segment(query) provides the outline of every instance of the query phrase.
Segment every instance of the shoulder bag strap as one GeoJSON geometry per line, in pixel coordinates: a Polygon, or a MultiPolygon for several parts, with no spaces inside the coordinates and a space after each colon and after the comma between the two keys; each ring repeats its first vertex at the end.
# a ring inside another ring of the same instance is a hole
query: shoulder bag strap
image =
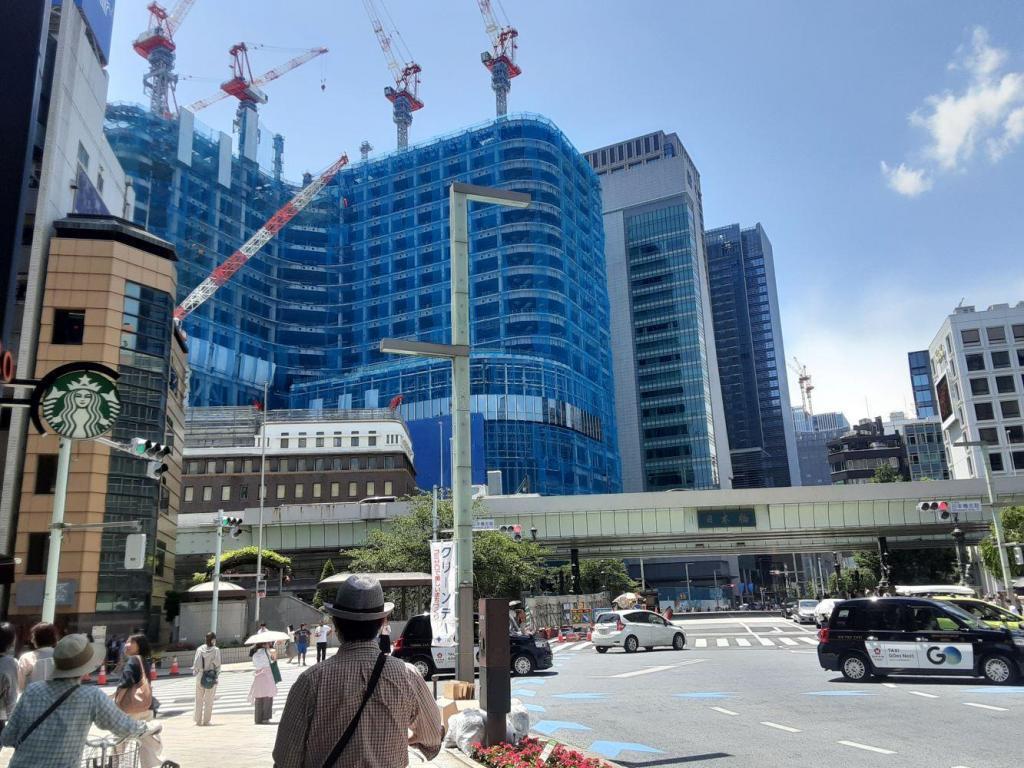
{"type": "Polygon", "coordinates": [[[73,685],[63,694],[38,718],[32,723],[14,746],[15,751],[25,742],[35,729],[39,726],[62,704],[80,687],[77,685],[73,685]]]}
{"type": "Polygon", "coordinates": [[[322,768],[332,768],[350,741],[358,725],[365,707],[377,687],[380,678],[387,658],[386,654],[380,653],[378,657],[360,706],[345,731],[324,763],[322,768]]]}

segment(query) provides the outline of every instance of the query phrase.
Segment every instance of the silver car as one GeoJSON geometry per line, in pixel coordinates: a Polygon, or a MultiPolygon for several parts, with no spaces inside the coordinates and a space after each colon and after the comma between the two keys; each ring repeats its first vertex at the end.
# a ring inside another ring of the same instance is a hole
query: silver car
{"type": "Polygon", "coordinates": [[[796,622],[800,624],[807,623],[815,623],[815,610],[819,601],[811,599],[801,599],[793,612],[793,617],[796,622]]]}
{"type": "Polygon", "coordinates": [[[669,646],[676,650],[683,650],[686,642],[685,635],[681,629],[653,611],[633,610],[613,611],[601,614],[594,626],[591,639],[597,652],[604,653],[611,647],[621,647],[628,653],[633,653],[643,646],[647,651],[659,646],[669,646]]]}

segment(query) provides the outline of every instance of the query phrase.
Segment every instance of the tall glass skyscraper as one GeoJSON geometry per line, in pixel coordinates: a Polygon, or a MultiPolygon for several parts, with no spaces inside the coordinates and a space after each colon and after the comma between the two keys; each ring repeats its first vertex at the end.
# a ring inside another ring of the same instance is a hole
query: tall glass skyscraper
{"type": "Polygon", "coordinates": [[[733,488],[778,487],[800,484],[800,474],[788,387],[771,243],[760,224],[744,230],[736,224],[705,232],[705,241],[718,368],[724,404],[733,473],[733,488]]]}
{"type": "Polygon", "coordinates": [[[908,361],[914,401],[917,417],[921,419],[938,415],[935,403],[934,387],[928,350],[908,352],[908,361]]]}
{"type": "Polygon", "coordinates": [[[731,475],[726,431],[717,371],[703,243],[703,223],[699,174],[676,135],[657,132],[588,152],[587,158],[601,176],[612,331],[619,451],[623,464],[623,485],[626,492],[728,487],[731,475]]]}
{"type": "MultiPolygon", "coordinates": [[[[185,321],[194,375],[191,402],[198,405],[248,404],[270,380],[273,404],[299,408],[380,408],[400,394],[416,452],[444,453],[444,423],[450,412],[450,364],[380,354],[379,340],[394,337],[441,343],[450,341],[450,277],[448,251],[448,185],[455,180],[528,192],[534,201],[525,211],[470,206],[472,409],[483,424],[485,468],[501,470],[505,488],[551,494],[619,491],[621,484],[617,446],[599,184],[593,171],[554,124],[539,116],[510,116],[345,168],[309,208],[298,216],[225,286],[185,321]],[[424,420],[442,424],[441,431],[420,429],[424,420]]],[[[229,137],[195,128],[189,115],[173,121],[158,120],[136,106],[108,108],[108,135],[137,190],[136,220],[177,245],[181,261],[180,299],[295,192],[280,176],[281,141],[275,141],[275,172],[264,171],[254,157],[232,155],[229,137]]],[[[422,488],[439,479],[418,476],[422,488]]]]}

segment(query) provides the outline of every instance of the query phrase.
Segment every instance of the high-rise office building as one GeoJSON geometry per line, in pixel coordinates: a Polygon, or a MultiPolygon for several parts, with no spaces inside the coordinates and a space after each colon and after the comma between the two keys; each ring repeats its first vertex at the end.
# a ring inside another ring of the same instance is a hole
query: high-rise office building
{"type": "Polygon", "coordinates": [[[732,473],[716,356],[703,237],[703,216],[699,174],[677,135],[659,131],[585,153],[601,178],[608,294],[611,305],[612,359],[615,381],[615,405],[624,490],[633,491],[730,487],[732,473]]]}
{"type": "MultiPolygon", "coordinates": [[[[620,490],[599,184],[593,171],[557,127],[543,118],[510,116],[344,168],[322,194],[214,296],[185,320],[194,375],[191,402],[197,405],[248,405],[269,379],[272,407],[343,409],[384,407],[401,394],[397,407],[408,422],[417,457],[438,456],[434,465],[450,468],[445,435],[450,435],[450,363],[385,355],[378,350],[381,338],[394,337],[441,343],[450,340],[450,276],[448,256],[448,187],[453,180],[530,192],[533,202],[525,211],[473,205],[470,210],[472,407],[482,438],[485,469],[502,471],[504,487],[548,494],[608,492],[620,490]]],[[[179,246],[182,261],[179,298],[187,293],[295,192],[281,177],[279,161],[272,172],[261,170],[259,149],[233,156],[230,137],[197,127],[187,110],[173,120],[160,119],[137,107],[115,105],[108,108],[108,135],[138,191],[135,219],[179,246]]],[[[419,487],[428,487],[442,478],[418,467],[419,487]]],[[[275,158],[280,161],[284,140],[274,141],[275,158]]],[[[476,481],[483,482],[483,466],[474,468],[476,481]]]]}
{"type": "Polygon", "coordinates": [[[954,480],[984,476],[982,457],[986,452],[993,475],[1014,474],[1024,470],[1024,416],[1021,404],[1024,391],[1024,301],[1015,305],[1001,304],[991,306],[985,311],[976,311],[975,306],[961,306],[945,319],[929,347],[930,372],[935,383],[936,400],[950,472],[954,480]],[[979,445],[962,446],[963,442],[988,444],[984,453],[979,445]]]}
{"type": "Polygon", "coordinates": [[[771,243],[761,225],[743,229],[736,224],[707,231],[704,235],[718,372],[721,384],[733,476],[732,486],[737,488],[780,487],[800,484],[800,475],[790,401],[771,243]]]}
{"type": "Polygon", "coordinates": [[[850,426],[844,414],[837,412],[827,412],[820,414],[811,415],[800,406],[794,406],[792,410],[795,432],[795,439],[801,478],[800,485],[807,486],[832,484],[831,472],[828,459],[828,443],[840,437],[848,431],[850,426]]]}
{"type": "Polygon", "coordinates": [[[901,412],[893,412],[885,424],[886,432],[899,432],[903,437],[911,480],[934,480],[949,479],[950,475],[942,433],[941,423],[938,416],[908,418],[901,412]]]}
{"type": "Polygon", "coordinates": [[[917,417],[922,419],[938,415],[935,404],[934,385],[931,373],[928,350],[908,352],[908,361],[910,372],[910,377],[917,417]]]}

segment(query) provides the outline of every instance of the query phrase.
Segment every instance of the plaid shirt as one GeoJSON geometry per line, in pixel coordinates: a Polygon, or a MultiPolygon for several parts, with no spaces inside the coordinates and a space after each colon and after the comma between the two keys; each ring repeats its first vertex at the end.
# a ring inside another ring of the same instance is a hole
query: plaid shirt
{"type": "MultiPolygon", "coordinates": [[[[278,729],[273,755],[275,768],[321,768],[353,718],[363,698],[379,653],[377,641],[342,644],[336,655],[304,672],[291,687],[278,729]]],[[[376,689],[365,708],[360,723],[347,747],[336,763],[336,768],[401,768],[408,765],[408,745],[419,748],[430,760],[440,751],[442,724],[436,703],[426,683],[413,667],[396,658],[388,657],[376,689]]]]}
{"type": "MultiPolygon", "coordinates": [[[[92,724],[120,736],[139,736],[146,732],[146,724],[133,719],[119,710],[110,698],[98,687],[83,686],[73,693],[36,728],[16,751],[9,764],[9,768],[78,768],[88,733],[92,724]]],[[[78,679],[59,679],[32,683],[21,697],[0,737],[0,744],[13,747],[29,727],[68,689],[79,685],[78,679]]]]}

